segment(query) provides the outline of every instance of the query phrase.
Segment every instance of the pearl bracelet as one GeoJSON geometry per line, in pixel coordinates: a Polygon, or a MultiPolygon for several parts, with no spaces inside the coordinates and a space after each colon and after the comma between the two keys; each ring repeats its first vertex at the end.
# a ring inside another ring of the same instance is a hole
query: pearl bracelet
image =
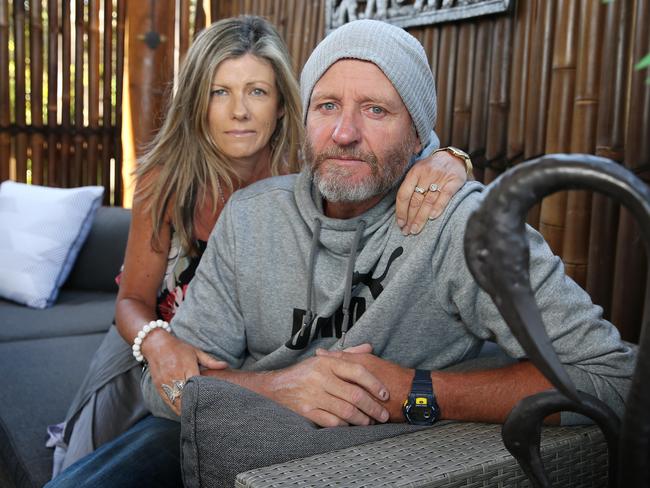
{"type": "Polygon", "coordinates": [[[160,319],[158,320],[151,321],[143,326],[143,327],[138,333],[134,340],[132,347],[132,353],[137,362],[143,363],[145,361],[143,356],[141,352],[141,345],[144,340],[149,333],[153,330],[157,328],[161,328],[171,334],[171,329],[169,323],[160,319]]]}

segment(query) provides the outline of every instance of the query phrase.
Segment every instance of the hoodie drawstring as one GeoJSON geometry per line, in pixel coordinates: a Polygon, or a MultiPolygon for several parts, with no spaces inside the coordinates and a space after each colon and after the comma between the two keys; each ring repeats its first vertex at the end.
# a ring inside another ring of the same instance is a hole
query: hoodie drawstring
{"type": "Polygon", "coordinates": [[[349,330],[350,324],[350,317],[349,310],[352,292],[352,283],[358,245],[362,235],[366,227],[366,222],[362,220],[359,223],[353,240],[347,265],[344,298],[342,307],[343,317],[342,330],[341,347],[343,348],[347,331],[349,330]]]}
{"type": "MultiPolygon", "coordinates": [[[[314,319],[314,312],[312,308],[314,279],[316,262],[320,240],[321,223],[320,219],[316,218],[314,220],[313,234],[309,257],[309,263],[307,281],[306,312],[300,329],[294,336],[294,342],[303,335],[314,319]]],[[[342,307],[343,318],[342,323],[342,335],[341,346],[343,347],[346,334],[350,327],[350,314],[349,309],[352,296],[352,283],[357,251],[361,238],[366,227],[366,222],[361,220],[357,226],[351,247],[346,269],[346,274],[344,296],[342,307]]]]}
{"type": "Polygon", "coordinates": [[[315,217],[314,221],[313,236],[310,250],[309,259],[307,290],[306,305],[306,311],[301,330],[310,325],[313,319],[312,303],[313,287],[313,279],[315,271],[316,260],[319,242],[321,226],[321,220],[315,217]]]}

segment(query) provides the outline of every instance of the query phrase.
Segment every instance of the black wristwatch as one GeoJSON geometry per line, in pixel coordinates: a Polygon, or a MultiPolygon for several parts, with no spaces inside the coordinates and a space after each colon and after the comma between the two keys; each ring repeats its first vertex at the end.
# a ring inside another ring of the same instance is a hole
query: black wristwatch
{"type": "Polygon", "coordinates": [[[440,409],[435,397],[433,390],[431,378],[429,371],[416,369],[411,390],[403,405],[403,412],[407,422],[414,425],[431,425],[437,421],[440,417],[440,409]]]}

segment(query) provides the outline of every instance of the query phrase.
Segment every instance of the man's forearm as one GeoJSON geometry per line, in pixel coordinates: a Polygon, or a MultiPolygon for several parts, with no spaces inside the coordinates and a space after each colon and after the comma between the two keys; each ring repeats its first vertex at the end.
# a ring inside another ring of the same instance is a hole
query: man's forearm
{"type": "MultiPolygon", "coordinates": [[[[435,371],[431,373],[434,390],[440,407],[443,419],[503,423],[514,406],[522,399],[530,395],[552,388],[551,384],[537,369],[530,361],[523,361],[518,363],[501,368],[468,372],[445,372],[435,371]]],[[[551,423],[559,423],[559,413],[546,420],[551,423]]]]}
{"type": "MultiPolygon", "coordinates": [[[[512,365],[496,369],[459,372],[433,371],[431,375],[435,395],[441,410],[442,419],[469,421],[502,423],[515,405],[525,397],[552,387],[546,378],[527,360],[512,365]]],[[[403,367],[370,354],[354,354],[319,350],[316,354],[352,361],[363,365],[384,384],[388,387],[390,395],[384,406],[390,413],[390,422],[405,422],[401,407],[410,390],[415,370],[403,367]]],[[[554,423],[559,423],[559,414],[548,419],[554,423]]]]}
{"type": "Polygon", "coordinates": [[[273,372],[256,372],[233,369],[213,370],[208,369],[201,372],[202,375],[214,377],[241,386],[261,395],[273,399],[269,389],[264,386],[268,386],[269,376],[273,374],[273,372]]]}

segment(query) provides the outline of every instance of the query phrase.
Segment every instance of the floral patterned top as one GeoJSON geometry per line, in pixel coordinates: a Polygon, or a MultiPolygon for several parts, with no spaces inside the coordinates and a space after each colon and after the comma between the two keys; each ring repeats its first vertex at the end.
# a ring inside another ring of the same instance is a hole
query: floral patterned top
{"type": "Polygon", "coordinates": [[[157,299],[157,314],[160,319],[170,322],[175,314],[177,309],[184,300],[187,288],[194,275],[207,244],[205,241],[197,240],[199,252],[198,256],[188,256],[182,250],[177,235],[173,232],[165,275],[157,299]]]}

